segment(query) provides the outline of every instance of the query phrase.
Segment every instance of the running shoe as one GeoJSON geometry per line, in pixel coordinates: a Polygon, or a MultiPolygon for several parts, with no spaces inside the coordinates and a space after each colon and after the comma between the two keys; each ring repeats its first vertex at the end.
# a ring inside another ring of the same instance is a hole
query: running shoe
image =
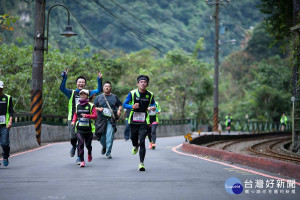
{"type": "Polygon", "coordinates": [[[70,151],[70,157],[73,157],[75,155],[76,147],[72,147],[70,151]]]}
{"type": "Polygon", "coordinates": [[[108,155],[106,155],[107,160],[108,159],[112,159],[112,157],[109,153],[108,155]]]}
{"type": "Polygon", "coordinates": [[[106,150],[106,148],[102,148],[101,153],[103,156],[105,154],[106,150]]]}
{"type": "Polygon", "coordinates": [[[154,147],[152,145],[154,144],[150,142],[149,145],[149,149],[152,149],[154,147]]]}
{"type": "Polygon", "coordinates": [[[145,171],[145,168],[144,163],[140,163],[139,166],[138,170],[141,171],[145,171]]]}
{"type": "Polygon", "coordinates": [[[76,164],[79,165],[81,164],[81,160],[80,157],[77,157],[76,164]]]}
{"type": "Polygon", "coordinates": [[[8,159],[3,159],[3,164],[5,167],[9,165],[9,163],[8,159]]]}
{"type": "Polygon", "coordinates": [[[85,161],[83,161],[80,163],[80,167],[85,167],[85,161]]]}
{"type": "Polygon", "coordinates": [[[133,156],[134,155],[138,152],[138,147],[133,147],[132,152],[133,156]]]}
{"type": "Polygon", "coordinates": [[[154,143],[152,143],[152,149],[154,150],[156,148],[156,144],[154,143]]]}
{"type": "Polygon", "coordinates": [[[92,155],[88,155],[88,162],[91,162],[92,160],[92,155]]]}

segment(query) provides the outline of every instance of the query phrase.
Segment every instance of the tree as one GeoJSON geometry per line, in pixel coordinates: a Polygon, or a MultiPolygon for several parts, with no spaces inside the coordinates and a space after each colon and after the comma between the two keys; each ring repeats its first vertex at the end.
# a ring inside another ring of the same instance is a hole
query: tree
{"type": "Polygon", "coordinates": [[[284,0],[260,0],[260,3],[258,7],[259,7],[261,12],[267,15],[265,19],[265,24],[266,22],[268,32],[274,36],[276,40],[283,40],[291,36],[291,32],[290,29],[293,25],[293,2],[292,0],[288,1],[284,0]]]}
{"type": "Polygon", "coordinates": [[[246,51],[248,52],[252,55],[254,59],[259,61],[260,60],[264,58],[267,58],[274,55],[280,55],[282,58],[286,56],[283,52],[285,52],[281,48],[282,45],[283,47],[284,42],[280,41],[276,42],[276,44],[274,44],[275,39],[274,36],[267,32],[266,30],[268,30],[266,24],[262,23],[260,24],[254,28],[251,39],[248,42],[248,46],[247,44],[246,51]]]}
{"type": "MultiPolygon", "coordinates": [[[[15,23],[18,18],[18,17],[11,16],[7,14],[3,14],[5,15],[0,15],[0,33],[2,33],[4,31],[13,31],[13,29],[12,24],[15,23]]],[[[2,38],[0,34],[0,43],[2,42],[2,38]]]]}

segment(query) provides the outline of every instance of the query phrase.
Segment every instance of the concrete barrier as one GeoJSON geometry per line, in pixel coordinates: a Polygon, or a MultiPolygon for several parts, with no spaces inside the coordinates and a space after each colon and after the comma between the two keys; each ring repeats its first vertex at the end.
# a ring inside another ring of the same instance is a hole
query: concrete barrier
{"type": "MultiPolygon", "coordinates": [[[[191,132],[190,128],[190,124],[182,124],[180,125],[158,125],[157,130],[156,128],[157,137],[166,137],[183,135],[189,132],[191,132]]],[[[115,134],[115,139],[124,139],[124,135],[125,125],[117,125],[117,131],[115,134]]]]}
{"type": "Polygon", "coordinates": [[[300,166],[296,164],[288,162],[277,160],[271,158],[267,158],[249,155],[241,153],[236,153],[223,150],[215,149],[203,146],[201,146],[184,142],[181,150],[188,153],[194,154],[198,154],[204,156],[209,156],[221,160],[251,167],[275,173],[294,178],[300,180],[300,166]]]}
{"type": "MultiPolygon", "coordinates": [[[[28,125],[25,126],[12,127],[10,131],[10,141],[11,153],[12,153],[29,149],[39,146],[36,140],[36,135],[34,125],[28,125]]],[[[52,142],[67,141],[69,140],[68,126],[58,126],[42,124],[41,142],[44,143],[52,142]]],[[[182,124],[180,125],[158,125],[157,130],[157,137],[163,137],[176,136],[183,135],[190,132],[190,124],[182,124]]],[[[115,134],[115,139],[124,139],[124,135],[125,125],[117,125],[117,131],[115,134]]],[[[2,153],[2,148],[0,148],[0,153],[2,153]]]]}
{"type": "Polygon", "coordinates": [[[67,141],[70,139],[69,134],[69,130],[68,126],[57,126],[42,124],[42,128],[41,141],[42,143],[55,142],[63,141],[67,141]]]}
{"type": "MultiPolygon", "coordinates": [[[[16,151],[21,151],[33,148],[39,146],[36,140],[36,135],[34,125],[28,125],[26,126],[12,127],[10,130],[10,143],[11,153],[18,152],[16,151]]],[[[0,152],[2,155],[2,148],[0,148],[0,152]]]]}

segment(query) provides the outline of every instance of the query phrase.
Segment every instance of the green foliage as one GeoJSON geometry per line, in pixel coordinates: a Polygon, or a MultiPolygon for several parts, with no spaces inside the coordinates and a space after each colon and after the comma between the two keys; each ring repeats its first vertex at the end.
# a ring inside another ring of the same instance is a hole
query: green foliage
{"type": "Polygon", "coordinates": [[[275,36],[276,40],[283,40],[291,36],[291,32],[290,29],[293,25],[293,1],[279,0],[260,0],[260,3],[258,7],[259,7],[261,12],[267,15],[265,19],[265,21],[267,25],[267,31],[274,36],[275,36]]]}
{"type": "Polygon", "coordinates": [[[204,110],[208,99],[212,94],[212,81],[211,77],[208,77],[209,69],[208,64],[196,59],[192,56],[185,53],[181,50],[175,50],[170,52],[166,55],[164,60],[159,67],[153,74],[156,74],[155,79],[155,83],[159,84],[159,89],[158,94],[160,98],[167,102],[168,109],[171,115],[178,118],[193,117],[203,118],[207,118],[207,114],[204,110]],[[157,71],[163,69],[163,72],[157,71]]]}
{"type": "Polygon", "coordinates": [[[30,102],[30,79],[29,74],[31,74],[32,58],[32,50],[33,50],[31,46],[27,46],[20,48],[13,44],[8,45],[2,44],[0,47],[0,59],[1,79],[6,86],[5,93],[9,94],[13,96],[14,104],[18,100],[18,105],[14,108],[20,112],[28,111],[30,102]]]}
{"type": "Polygon", "coordinates": [[[248,47],[247,45],[246,51],[250,53],[256,60],[260,60],[264,58],[267,58],[273,55],[279,55],[282,57],[286,56],[281,48],[286,41],[276,42],[278,43],[274,44],[275,39],[272,35],[267,32],[266,33],[267,26],[263,23],[257,26],[254,30],[252,34],[253,34],[250,41],[248,43],[248,47]]]}
{"type": "Polygon", "coordinates": [[[220,79],[220,100],[221,116],[225,117],[226,113],[231,113],[235,119],[245,120],[246,113],[251,120],[279,120],[282,113],[290,113],[290,94],[291,90],[290,82],[291,72],[289,69],[289,63],[287,58],[281,53],[279,45],[270,46],[273,40],[265,30],[261,24],[254,29],[252,36],[248,43],[250,45],[243,51],[232,54],[226,58],[221,67],[222,75],[220,79]]]}
{"type": "MultiPolygon", "coordinates": [[[[0,15],[0,33],[4,31],[13,31],[12,23],[15,23],[18,18],[13,16],[7,15],[9,14],[3,14],[5,15],[0,15]]],[[[2,42],[2,38],[0,34],[0,43],[2,42]]]]}
{"type": "MultiPolygon", "coordinates": [[[[123,101],[130,91],[136,87],[136,79],[139,74],[147,74],[150,78],[149,90],[153,92],[160,103],[163,111],[162,116],[166,118],[204,117],[207,115],[205,106],[212,93],[212,80],[209,75],[209,65],[197,59],[181,50],[177,50],[167,53],[164,58],[159,57],[156,51],[146,49],[135,53],[125,54],[118,52],[120,57],[116,58],[112,58],[104,52],[98,52],[87,58],[85,54],[89,52],[89,48],[75,48],[61,52],[57,49],[51,50],[45,54],[43,80],[43,114],[66,115],[68,100],[59,89],[62,80],[61,73],[64,69],[69,68],[69,73],[66,88],[71,89],[76,89],[75,80],[80,75],[85,76],[87,80],[87,89],[93,89],[97,88],[97,72],[102,70],[103,76],[103,81],[112,81],[113,93],[116,93],[123,101]]],[[[0,47],[0,68],[4,77],[0,79],[7,85],[5,92],[12,95],[16,112],[29,112],[30,106],[32,51],[32,46],[20,47],[13,44],[7,45],[3,43],[0,47]]]]}
{"type": "MultiPolygon", "coordinates": [[[[84,0],[80,1],[76,0],[47,0],[46,9],[46,17],[50,7],[56,4],[61,4],[65,3],[70,9],[72,14],[70,19],[74,32],[78,34],[76,37],[66,38],[59,35],[65,28],[67,21],[67,12],[61,7],[56,7],[51,11],[49,21],[49,44],[53,47],[63,50],[70,48],[72,49],[74,44],[82,48],[87,45],[91,46],[90,56],[98,50],[103,48],[98,44],[100,43],[108,49],[121,49],[127,53],[134,51],[139,51],[146,48],[156,48],[161,50],[161,56],[176,48],[182,48],[187,52],[192,53],[196,42],[200,37],[204,38],[204,51],[199,54],[199,58],[210,61],[214,54],[214,34],[214,22],[210,18],[214,12],[214,7],[207,5],[204,0],[199,1],[195,0],[182,1],[182,0],[165,1],[157,0],[150,1],[146,0],[139,1],[123,0],[117,1],[101,0],[84,0]],[[92,39],[82,27],[89,31],[98,42],[92,39]],[[108,10],[105,10],[100,6],[102,5],[108,10]],[[123,7],[117,6],[114,2],[123,7]]],[[[221,40],[226,41],[232,39],[239,41],[243,39],[245,30],[261,21],[263,16],[256,7],[259,0],[244,0],[242,1],[232,1],[226,6],[222,6],[220,16],[221,21],[228,30],[226,34],[222,36],[221,40]]],[[[16,38],[23,38],[22,43],[16,43],[19,45],[29,45],[33,44],[34,17],[35,1],[16,0],[12,1],[0,0],[0,13],[10,13],[21,18],[16,23],[15,31],[11,34],[4,34],[3,38],[6,43],[16,42],[16,38]]],[[[234,50],[240,49],[240,45],[224,45],[220,53],[220,57],[224,57],[234,50]]]]}

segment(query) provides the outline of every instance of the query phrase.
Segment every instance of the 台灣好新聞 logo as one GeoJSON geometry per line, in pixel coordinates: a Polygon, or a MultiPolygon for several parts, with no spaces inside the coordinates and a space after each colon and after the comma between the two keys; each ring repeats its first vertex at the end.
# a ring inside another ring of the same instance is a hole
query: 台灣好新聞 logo
{"type": "Polygon", "coordinates": [[[241,182],[238,178],[232,177],[230,178],[228,178],[225,182],[225,189],[228,193],[233,194],[238,194],[242,193],[243,189],[242,183],[241,182]]]}

